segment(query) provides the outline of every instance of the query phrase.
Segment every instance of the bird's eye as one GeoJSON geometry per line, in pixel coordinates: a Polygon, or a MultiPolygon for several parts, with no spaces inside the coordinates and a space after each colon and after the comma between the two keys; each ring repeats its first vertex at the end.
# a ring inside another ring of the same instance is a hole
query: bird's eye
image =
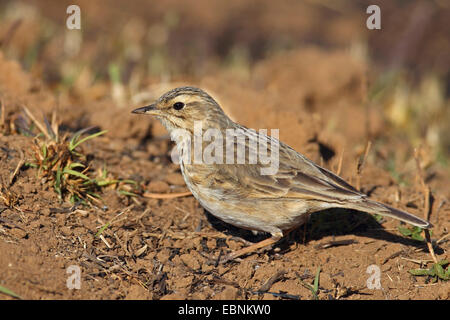
{"type": "Polygon", "coordinates": [[[173,104],[173,108],[176,110],[180,110],[186,105],[182,102],[177,102],[173,104]]]}

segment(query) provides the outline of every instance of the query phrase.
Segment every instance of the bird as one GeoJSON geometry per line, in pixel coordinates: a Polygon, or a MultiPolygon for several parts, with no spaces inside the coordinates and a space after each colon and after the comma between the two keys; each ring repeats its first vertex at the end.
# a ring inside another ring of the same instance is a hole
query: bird
{"type": "Polygon", "coordinates": [[[310,215],[315,212],[333,208],[345,208],[394,218],[426,230],[432,227],[429,222],[414,215],[373,200],[330,171],[318,165],[276,138],[240,125],[229,118],[218,103],[210,95],[200,88],[185,86],[175,88],[165,93],[152,104],[132,110],[133,114],[151,115],[157,118],[168,131],[179,152],[181,172],[188,188],[204,209],[216,217],[234,226],[256,232],[269,233],[270,237],[224,256],[221,262],[226,262],[251,253],[261,248],[274,245],[291,231],[306,223],[310,215]],[[213,148],[217,157],[227,147],[237,154],[239,149],[245,150],[245,155],[241,154],[242,161],[236,161],[236,156],[230,157],[232,161],[200,161],[195,158],[196,152],[191,150],[200,147],[204,152],[211,143],[212,138],[202,140],[195,146],[195,137],[201,136],[196,127],[213,134],[216,144],[213,148]],[[269,167],[267,161],[263,162],[259,154],[258,144],[267,146],[267,153],[278,156],[276,170],[262,172],[269,167]],[[237,132],[243,138],[227,140],[224,148],[217,148],[218,142],[222,143],[228,132],[237,132]],[[256,151],[256,159],[249,156],[256,151]]]}

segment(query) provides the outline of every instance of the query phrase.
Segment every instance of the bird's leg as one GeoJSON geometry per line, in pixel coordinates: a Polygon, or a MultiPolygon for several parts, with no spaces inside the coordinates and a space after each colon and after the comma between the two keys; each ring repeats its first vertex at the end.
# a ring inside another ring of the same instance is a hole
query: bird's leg
{"type": "Polygon", "coordinates": [[[255,251],[258,249],[271,245],[272,245],[279,241],[282,237],[281,235],[275,235],[277,236],[272,235],[272,237],[266,239],[259,242],[253,244],[249,246],[228,254],[221,259],[220,263],[225,263],[229,261],[255,251]]]}

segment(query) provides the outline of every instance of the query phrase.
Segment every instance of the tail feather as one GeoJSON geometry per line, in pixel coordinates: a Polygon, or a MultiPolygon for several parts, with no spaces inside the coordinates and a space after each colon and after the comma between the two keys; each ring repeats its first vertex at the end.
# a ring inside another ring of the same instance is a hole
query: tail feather
{"type": "Polygon", "coordinates": [[[427,221],[409,213],[392,207],[382,203],[367,199],[363,200],[350,208],[354,209],[380,215],[391,217],[424,229],[428,229],[432,227],[432,224],[427,221]]]}

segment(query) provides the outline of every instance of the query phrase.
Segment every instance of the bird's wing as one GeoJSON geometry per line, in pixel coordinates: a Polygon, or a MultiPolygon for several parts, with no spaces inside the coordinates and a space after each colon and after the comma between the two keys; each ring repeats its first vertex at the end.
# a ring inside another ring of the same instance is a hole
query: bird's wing
{"type": "Polygon", "coordinates": [[[290,199],[316,200],[329,202],[356,201],[366,197],[341,178],[327,170],[315,164],[311,161],[288,146],[280,142],[279,151],[279,159],[278,170],[273,175],[261,175],[261,168],[265,166],[261,164],[229,167],[229,169],[238,171],[230,174],[240,179],[235,183],[245,187],[248,191],[246,198],[265,199],[277,199],[281,198],[290,199]],[[238,172],[243,170],[247,172],[238,172]]]}
{"type": "Polygon", "coordinates": [[[253,199],[291,199],[314,200],[332,202],[358,201],[366,196],[358,191],[340,177],[317,165],[287,145],[272,137],[265,135],[259,134],[242,126],[237,125],[246,136],[248,140],[234,140],[232,144],[236,153],[239,148],[245,148],[245,164],[236,164],[228,165],[224,164],[205,170],[208,174],[202,175],[203,181],[211,181],[209,187],[215,189],[221,194],[226,194],[230,197],[253,199]],[[276,151],[278,160],[276,171],[271,174],[263,175],[261,169],[269,167],[274,163],[262,164],[260,150],[257,144],[261,142],[261,138],[267,147],[266,159],[274,160],[270,156],[276,151]],[[258,162],[250,165],[249,157],[252,153],[258,153],[258,162]],[[248,143],[251,139],[254,143],[248,143]],[[209,179],[212,174],[213,180],[209,179]]]}

